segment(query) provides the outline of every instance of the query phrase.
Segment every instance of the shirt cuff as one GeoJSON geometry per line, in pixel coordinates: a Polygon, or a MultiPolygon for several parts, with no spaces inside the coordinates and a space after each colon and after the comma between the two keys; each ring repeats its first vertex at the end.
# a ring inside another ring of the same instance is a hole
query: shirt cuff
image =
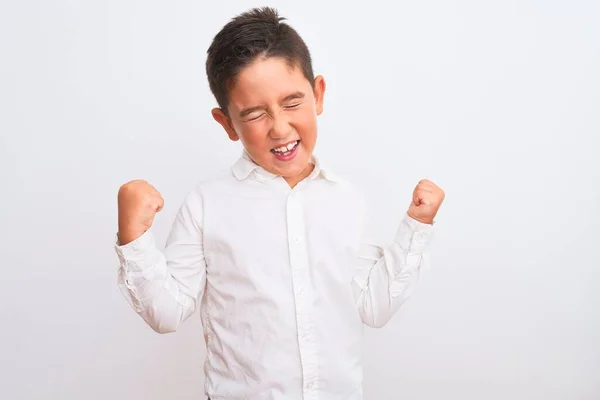
{"type": "Polygon", "coordinates": [[[118,233],[116,234],[116,238],[114,246],[115,250],[121,261],[138,259],[147,254],[148,250],[153,249],[156,244],[155,238],[151,230],[147,230],[143,234],[133,241],[130,242],[125,245],[120,245],[119,242],[118,233]]]}
{"type": "Polygon", "coordinates": [[[400,247],[409,252],[416,253],[426,250],[431,240],[432,239],[435,221],[431,224],[426,224],[414,219],[407,214],[405,214],[397,231],[395,241],[400,247]]]}

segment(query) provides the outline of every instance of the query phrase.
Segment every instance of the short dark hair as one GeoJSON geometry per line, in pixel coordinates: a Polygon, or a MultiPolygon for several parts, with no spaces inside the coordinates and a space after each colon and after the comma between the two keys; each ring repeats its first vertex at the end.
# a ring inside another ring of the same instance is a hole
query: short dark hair
{"type": "Polygon", "coordinates": [[[269,7],[258,7],[245,12],[235,17],[222,28],[214,38],[207,52],[206,71],[210,88],[219,106],[226,114],[229,101],[229,91],[241,70],[260,57],[266,58],[279,57],[283,59],[292,67],[298,67],[312,86],[314,79],[311,56],[307,46],[298,33],[290,26],[282,21],[287,19],[278,15],[277,10],[269,7]]]}

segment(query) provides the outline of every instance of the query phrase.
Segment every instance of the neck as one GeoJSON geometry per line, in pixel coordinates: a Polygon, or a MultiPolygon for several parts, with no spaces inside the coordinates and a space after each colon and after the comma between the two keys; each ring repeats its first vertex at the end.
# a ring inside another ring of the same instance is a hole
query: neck
{"type": "Polygon", "coordinates": [[[309,163],[305,169],[299,174],[295,176],[291,177],[284,177],[285,180],[291,188],[293,188],[300,182],[306,178],[311,174],[315,167],[314,163],[309,163]]]}

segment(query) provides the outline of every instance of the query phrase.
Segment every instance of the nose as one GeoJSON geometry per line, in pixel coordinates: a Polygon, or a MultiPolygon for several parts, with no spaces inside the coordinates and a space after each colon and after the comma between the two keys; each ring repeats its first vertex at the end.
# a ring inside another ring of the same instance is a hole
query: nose
{"type": "Polygon", "coordinates": [[[271,119],[273,120],[269,135],[273,139],[284,139],[290,136],[290,133],[292,129],[288,117],[283,113],[278,113],[271,119]]]}

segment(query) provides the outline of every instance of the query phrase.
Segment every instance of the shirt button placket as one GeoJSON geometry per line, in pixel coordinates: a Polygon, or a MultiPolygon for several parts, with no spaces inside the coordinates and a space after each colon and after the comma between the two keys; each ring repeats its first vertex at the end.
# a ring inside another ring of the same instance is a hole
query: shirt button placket
{"type": "Polygon", "coordinates": [[[287,204],[288,239],[293,286],[295,301],[297,328],[297,334],[302,367],[303,381],[303,396],[305,400],[318,398],[317,390],[318,368],[312,311],[312,287],[310,275],[307,250],[304,239],[305,235],[304,215],[301,201],[297,193],[292,192],[288,197],[287,204]]]}

